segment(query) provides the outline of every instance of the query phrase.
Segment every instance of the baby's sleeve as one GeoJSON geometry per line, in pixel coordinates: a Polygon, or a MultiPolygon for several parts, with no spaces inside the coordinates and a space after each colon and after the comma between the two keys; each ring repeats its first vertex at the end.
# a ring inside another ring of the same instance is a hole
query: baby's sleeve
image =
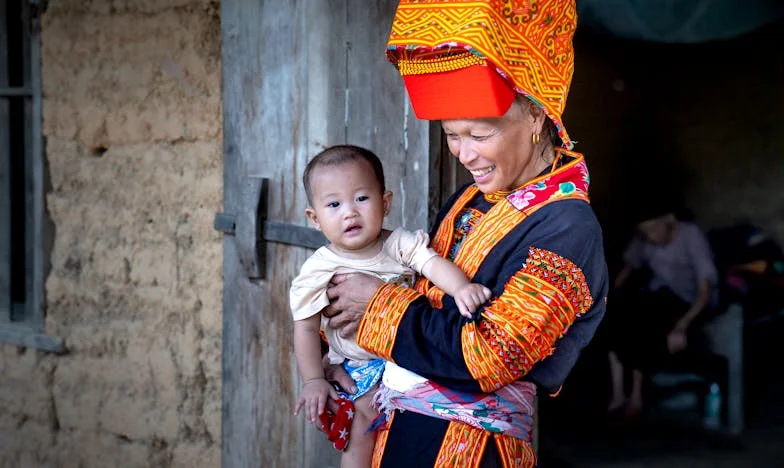
{"type": "Polygon", "coordinates": [[[321,310],[329,304],[329,300],[326,292],[328,284],[334,272],[331,268],[326,268],[311,256],[303,265],[299,274],[292,282],[289,292],[289,301],[293,319],[296,321],[306,319],[321,312],[321,310]]]}
{"type": "Polygon", "coordinates": [[[392,232],[384,243],[383,250],[392,258],[396,261],[415,270],[417,273],[422,274],[422,269],[427,262],[433,257],[439,254],[429,247],[429,238],[428,234],[421,230],[413,231],[408,231],[402,228],[397,228],[392,232]]]}

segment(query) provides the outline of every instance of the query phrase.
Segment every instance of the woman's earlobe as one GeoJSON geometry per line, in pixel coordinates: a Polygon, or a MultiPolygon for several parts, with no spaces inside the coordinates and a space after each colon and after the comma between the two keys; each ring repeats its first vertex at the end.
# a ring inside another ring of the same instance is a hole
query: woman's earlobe
{"type": "Polygon", "coordinates": [[[528,110],[532,125],[534,133],[541,134],[545,127],[545,121],[548,117],[547,116],[542,108],[532,102],[530,102],[528,106],[528,110]]]}

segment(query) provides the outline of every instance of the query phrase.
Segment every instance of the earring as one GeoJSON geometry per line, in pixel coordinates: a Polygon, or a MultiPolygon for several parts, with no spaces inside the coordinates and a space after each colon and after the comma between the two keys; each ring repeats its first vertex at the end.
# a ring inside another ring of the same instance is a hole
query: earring
{"type": "Polygon", "coordinates": [[[540,141],[540,134],[536,133],[532,134],[532,141],[533,145],[537,145],[540,141]]]}

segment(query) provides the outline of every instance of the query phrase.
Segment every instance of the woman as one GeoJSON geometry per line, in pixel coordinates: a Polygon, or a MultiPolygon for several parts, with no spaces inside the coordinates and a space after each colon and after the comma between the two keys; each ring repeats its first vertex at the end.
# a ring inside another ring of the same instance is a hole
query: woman
{"type": "Polygon", "coordinates": [[[609,329],[611,348],[609,355],[612,383],[612,395],[608,411],[623,410],[627,417],[637,416],[643,408],[643,388],[644,374],[664,365],[671,355],[679,356],[693,339],[699,336],[698,318],[705,317],[704,311],[717,303],[717,273],[707,239],[701,230],[693,223],[678,220],[666,201],[657,200],[646,206],[638,206],[637,235],[629,245],[624,256],[625,265],[616,278],[615,284],[618,294],[613,296],[611,318],[605,324],[609,329]],[[631,390],[627,398],[624,388],[624,363],[632,372],[631,390]]]}
{"type": "Polygon", "coordinates": [[[398,392],[396,409],[377,439],[373,466],[443,467],[452,466],[535,466],[535,455],[530,445],[534,395],[537,387],[551,394],[557,393],[604,314],[607,279],[600,228],[587,200],[588,174],[582,156],[567,149],[573,147],[561,120],[573,68],[572,38],[576,21],[574,0],[532,0],[512,9],[507,1],[451,2],[403,0],[398,7],[389,42],[388,57],[399,69],[418,119],[440,120],[451,152],[472,173],[475,183],[458,190],[448,201],[437,217],[430,244],[439,254],[454,261],[471,279],[492,289],[493,297],[470,320],[460,316],[453,299],[421,278],[414,289],[384,283],[364,275],[336,276],[328,293],[334,304],[324,312],[344,336],[356,332],[358,345],[430,380],[430,394],[398,392]],[[460,422],[461,406],[475,411],[479,400],[482,411],[492,411],[513,401],[515,408],[502,408],[515,430],[460,422]],[[431,396],[449,402],[450,408],[431,402],[431,396]]]}

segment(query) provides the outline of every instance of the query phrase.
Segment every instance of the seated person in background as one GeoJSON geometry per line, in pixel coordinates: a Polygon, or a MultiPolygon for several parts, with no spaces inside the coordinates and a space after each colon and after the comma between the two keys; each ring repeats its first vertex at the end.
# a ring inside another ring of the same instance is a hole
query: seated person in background
{"type": "Polygon", "coordinates": [[[612,383],[612,396],[607,410],[612,411],[623,409],[627,416],[637,416],[643,407],[643,375],[665,365],[670,356],[682,353],[694,336],[700,314],[717,303],[717,273],[707,239],[699,227],[692,223],[678,220],[670,206],[663,201],[638,211],[637,234],[628,247],[624,256],[625,265],[615,280],[616,293],[610,295],[608,321],[611,345],[609,355],[612,383]],[[624,366],[632,371],[632,386],[628,397],[624,389],[624,366]],[[644,274],[640,287],[632,288],[633,278],[639,279],[644,274]]]}

